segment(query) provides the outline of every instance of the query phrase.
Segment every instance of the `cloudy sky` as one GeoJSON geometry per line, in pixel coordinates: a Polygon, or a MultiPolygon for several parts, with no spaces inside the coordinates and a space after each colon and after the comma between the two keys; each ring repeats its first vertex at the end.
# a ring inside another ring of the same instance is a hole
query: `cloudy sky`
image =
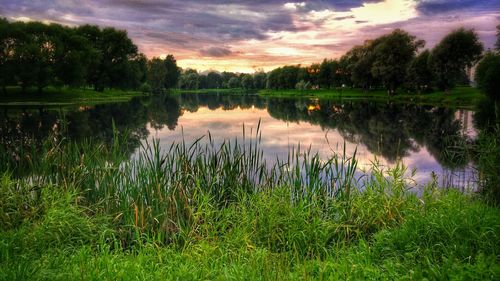
{"type": "Polygon", "coordinates": [[[305,2],[250,0],[224,1],[220,0],[137,0],[0,0],[0,15],[11,20],[37,20],[73,25],[88,23],[125,29],[143,53],[150,57],[173,53],[180,66],[203,70],[212,69],[245,72],[252,72],[257,69],[268,70],[284,64],[308,64],[320,61],[324,58],[337,58],[354,45],[361,44],[364,40],[389,32],[395,28],[402,28],[426,41],[429,49],[444,35],[459,26],[474,28],[487,48],[492,47],[495,39],[495,26],[500,23],[500,0],[314,0],[305,2]]]}

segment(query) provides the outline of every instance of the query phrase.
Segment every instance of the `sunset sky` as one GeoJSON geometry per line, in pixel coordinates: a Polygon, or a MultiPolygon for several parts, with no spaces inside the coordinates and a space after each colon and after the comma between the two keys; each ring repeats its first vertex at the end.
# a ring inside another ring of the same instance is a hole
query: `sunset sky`
{"type": "Polygon", "coordinates": [[[37,20],[72,25],[79,25],[87,23],[114,27],[126,30],[142,52],[149,57],[173,54],[182,68],[213,69],[223,71],[252,72],[258,69],[268,70],[286,64],[308,64],[320,61],[324,58],[337,58],[354,45],[361,44],[364,40],[389,32],[395,28],[402,28],[427,42],[426,47],[430,48],[445,34],[458,27],[474,28],[487,48],[492,47],[495,39],[495,26],[500,23],[500,0],[343,0],[294,2],[290,1],[239,0],[235,1],[208,0],[194,1],[190,0],[152,1],[140,0],[0,0],[0,15],[10,20],[37,20]]]}

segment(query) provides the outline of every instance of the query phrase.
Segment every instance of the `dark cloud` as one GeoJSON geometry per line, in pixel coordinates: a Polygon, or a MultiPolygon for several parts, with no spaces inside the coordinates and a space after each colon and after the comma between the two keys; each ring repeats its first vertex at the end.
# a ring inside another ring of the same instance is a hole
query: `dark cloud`
{"type": "Polygon", "coordinates": [[[476,10],[489,11],[495,11],[500,9],[500,1],[496,0],[420,0],[416,8],[423,14],[428,15],[439,14],[445,12],[461,10],[466,11],[476,10]]]}
{"type": "MultiPolygon", "coordinates": [[[[340,14],[333,18],[323,17],[309,17],[307,12],[328,10],[337,12],[348,11],[365,3],[376,3],[384,0],[187,0],[20,0],[0,0],[0,16],[14,19],[23,17],[35,20],[46,20],[63,24],[77,25],[86,23],[125,29],[141,50],[150,56],[157,56],[168,53],[178,54],[183,59],[199,60],[200,56],[211,58],[224,57],[226,61],[234,57],[253,61],[262,66],[310,61],[315,61],[319,56],[336,54],[388,30],[394,26],[371,25],[366,31],[347,26],[343,31],[329,30],[325,23],[329,19],[337,20],[341,26],[343,20],[356,18],[348,13],[340,14]],[[276,56],[266,53],[265,49],[281,44],[288,46],[286,33],[278,33],[299,31],[313,31],[309,33],[303,33],[295,48],[308,56],[276,56]],[[256,44],[254,49],[247,52],[248,47],[239,45],[242,40],[263,40],[262,44],[256,44]],[[285,3],[303,3],[292,9],[285,7],[285,3]],[[312,35],[312,41],[305,40],[312,35]]],[[[485,14],[499,12],[500,0],[416,0],[419,16],[413,19],[396,23],[394,27],[404,28],[414,32],[429,42],[434,42],[442,33],[455,25],[448,25],[439,32],[427,32],[431,22],[437,25],[441,21],[460,24],[464,21],[469,21],[472,27],[476,27],[477,23],[471,20],[485,14]]],[[[490,42],[495,38],[494,29],[495,23],[488,22],[489,26],[479,27],[478,31],[490,42]]]]}
{"type": "Polygon", "coordinates": [[[226,48],[220,47],[208,47],[210,48],[201,49],[200,52],[201,55],[207,57],[223,57],[228,56],[232,54],[232,51],[226,48]]]}
{"type": "MultiPolygon", "coordinates": [[[[319,11],[327,9],[333,9],[337,11],[346,11],[363,5],[363,3],[373,3],[382,2],[385,0],[329,0],[327,1],[318,0],[314,1],[305,1],[305,6],[298,9],[306,12],[314,10],[319,11]]],[[[285,1],[288,2],[294,2],[294,1],[285,1]]],[[[300,3],[302,1],[295,1],[300,3]]]]}
{"type": "Polygon", "coordinates": [[[332,18],[335,20],[340,20],[351,19],[355,18],[355,17],[351,15],[352,16],[348,16],[338,17],[332,18]]]}

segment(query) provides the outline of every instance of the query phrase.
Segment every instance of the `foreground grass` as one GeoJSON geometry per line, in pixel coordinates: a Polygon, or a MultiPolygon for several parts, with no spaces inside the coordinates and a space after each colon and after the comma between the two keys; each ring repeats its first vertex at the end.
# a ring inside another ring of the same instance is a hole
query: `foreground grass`
{"type": "Polygon", "coordinates": [[[124,102],[129,101],[131,98],[144,95],[143,93],[135,91],[126,91],[115,89],[107,89],[102,92],[97,92],[91,89],[71,88],[62,88],[46,87],[41,94],[34,88],[30,88],[23,94],[20,87],[7,87],[7,94],[0,93],[0,105],[82,105],[91,105],[107,103],[124,102]]]}
{"type": "Polygon", "coordinates": [[[431,183],[420,196],[408,191],[405,169],[399,165],[387,170],[374,165],[369,175],[356,179],[357,159],[343,155],[334,155],[325,161],[307,151],[292,150],[287,159],[270,166],[264,162],[258,134],[237,143],[213,144],[210,135],[207,145],[197,141],[192,144],[179,143],[162,152],[158,142],[147,145],[131,160],[123,160],[121,138],[116,136],[112,145],[93,144],[89,142],[78,144],[52,138],[39,148],[22,150],[12,160],[10,154],[0,153],[0,166],[4,172],[0,178],[0,279],[5,280],[145,280],[335,280],[339,279],[362,280],[494,280],[500,277],[499,255],[500,251],[500,210],[484,203],[473,195],[439,189],[436,183],[431,183]],[[30,177],[16,177],[18,170],[33,172],[30,177]]]}
{"type": "Polygon", "coordinates": [[[273,97],[310,97],[319,98],[342,99],[352,100],[353,99],[363,99],[385,101],[390,101],[406,103],[412,103],[422,105],[430,105],[447,107],[468,108],[473,108],[485,96],[478,89],[471,87],[457,87],[448,94],[441,91],[437,91],[430,93],[421,94],[400,92],[393,96],[388,96],[387,92],[382,90],[370,91],[365,91],[357,89],[305,90],[260,90],[258,95],[273,97]]]}
{"type": "Polygon", "coordinates": [[[163,245],[156,243],[154,238],[145,237],[141,243],[125,248],[114,237],[114,218],[98,217],[91,211],[78,205],[78,195],[45,187],[41,197],[43,211],[15,228],[0,233],[0,279],[6,280],[265,280],[420,280],[425,278],[433,280],[494,280],[500,278],[500,265],[498,261],[500,232],[500,211],[455,191],[443,192],[431,190],[420,200],[412,196],[400,198],[382,194],[356,195],[351,209],[356,215],[353,221],[336,221],[326,216],[319,206],[292,203],[286,188],[247,197],[217,212],[208,205],[199,210],[206,216],[198,230],[186,235],[191,236],[188,243],[163,245]],[[339,240],[336,234],[346,227],[358,228],[360,238],[352,241],[339,240]],[[399,203],[398,207],[391,207],[390,203],[399,203]],[[400,217],[396,221],[390,215],[400,217]]]}

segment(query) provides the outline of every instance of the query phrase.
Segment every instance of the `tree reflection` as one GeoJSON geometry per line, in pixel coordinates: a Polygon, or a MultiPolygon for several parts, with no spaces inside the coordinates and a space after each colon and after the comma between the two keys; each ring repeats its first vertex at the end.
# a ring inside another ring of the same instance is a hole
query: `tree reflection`
{"type": "MultiPolygon", "coordinates": [[[[3,108],[0,114],[0,146],[8,155],[19,155],[20,150],[39,145],[47,138],[56,135],[78,142],[90,137],[96,142],[112,143],[115,129],[128,132],[128,142],[127,153],[132,153],[149,134],[148,123],[153,129],[160,130],[166,126],[169,130],[175,130],[184,111],[195,112],[201,108],[231,110],[236,108],[247,109],[253,108],[264,109],[274,118],[288,122],[306,122],[319,126],[323,129],[335,129],[348,141],[365,145],[370,152],[380,155],[390,161],[394,161],[420,149],[423,145],[444,167],[456,167],[467,163],[467,159],[457,158],[456,154],[448,153],[448,148],[468,141],[466,136],[462,134],[460,121],[455,118],[455,110],[435,107],[361,101],[346,101],[282,98],[263,98],[256,95],[198,94],[189,94],[174,96],[166,94],[134,99],[126,103],[107,104],[88,107],[60,108],[3,108]]],[[[482,119],[477,117],[476,121],[480,124],[482,119]]]]}

